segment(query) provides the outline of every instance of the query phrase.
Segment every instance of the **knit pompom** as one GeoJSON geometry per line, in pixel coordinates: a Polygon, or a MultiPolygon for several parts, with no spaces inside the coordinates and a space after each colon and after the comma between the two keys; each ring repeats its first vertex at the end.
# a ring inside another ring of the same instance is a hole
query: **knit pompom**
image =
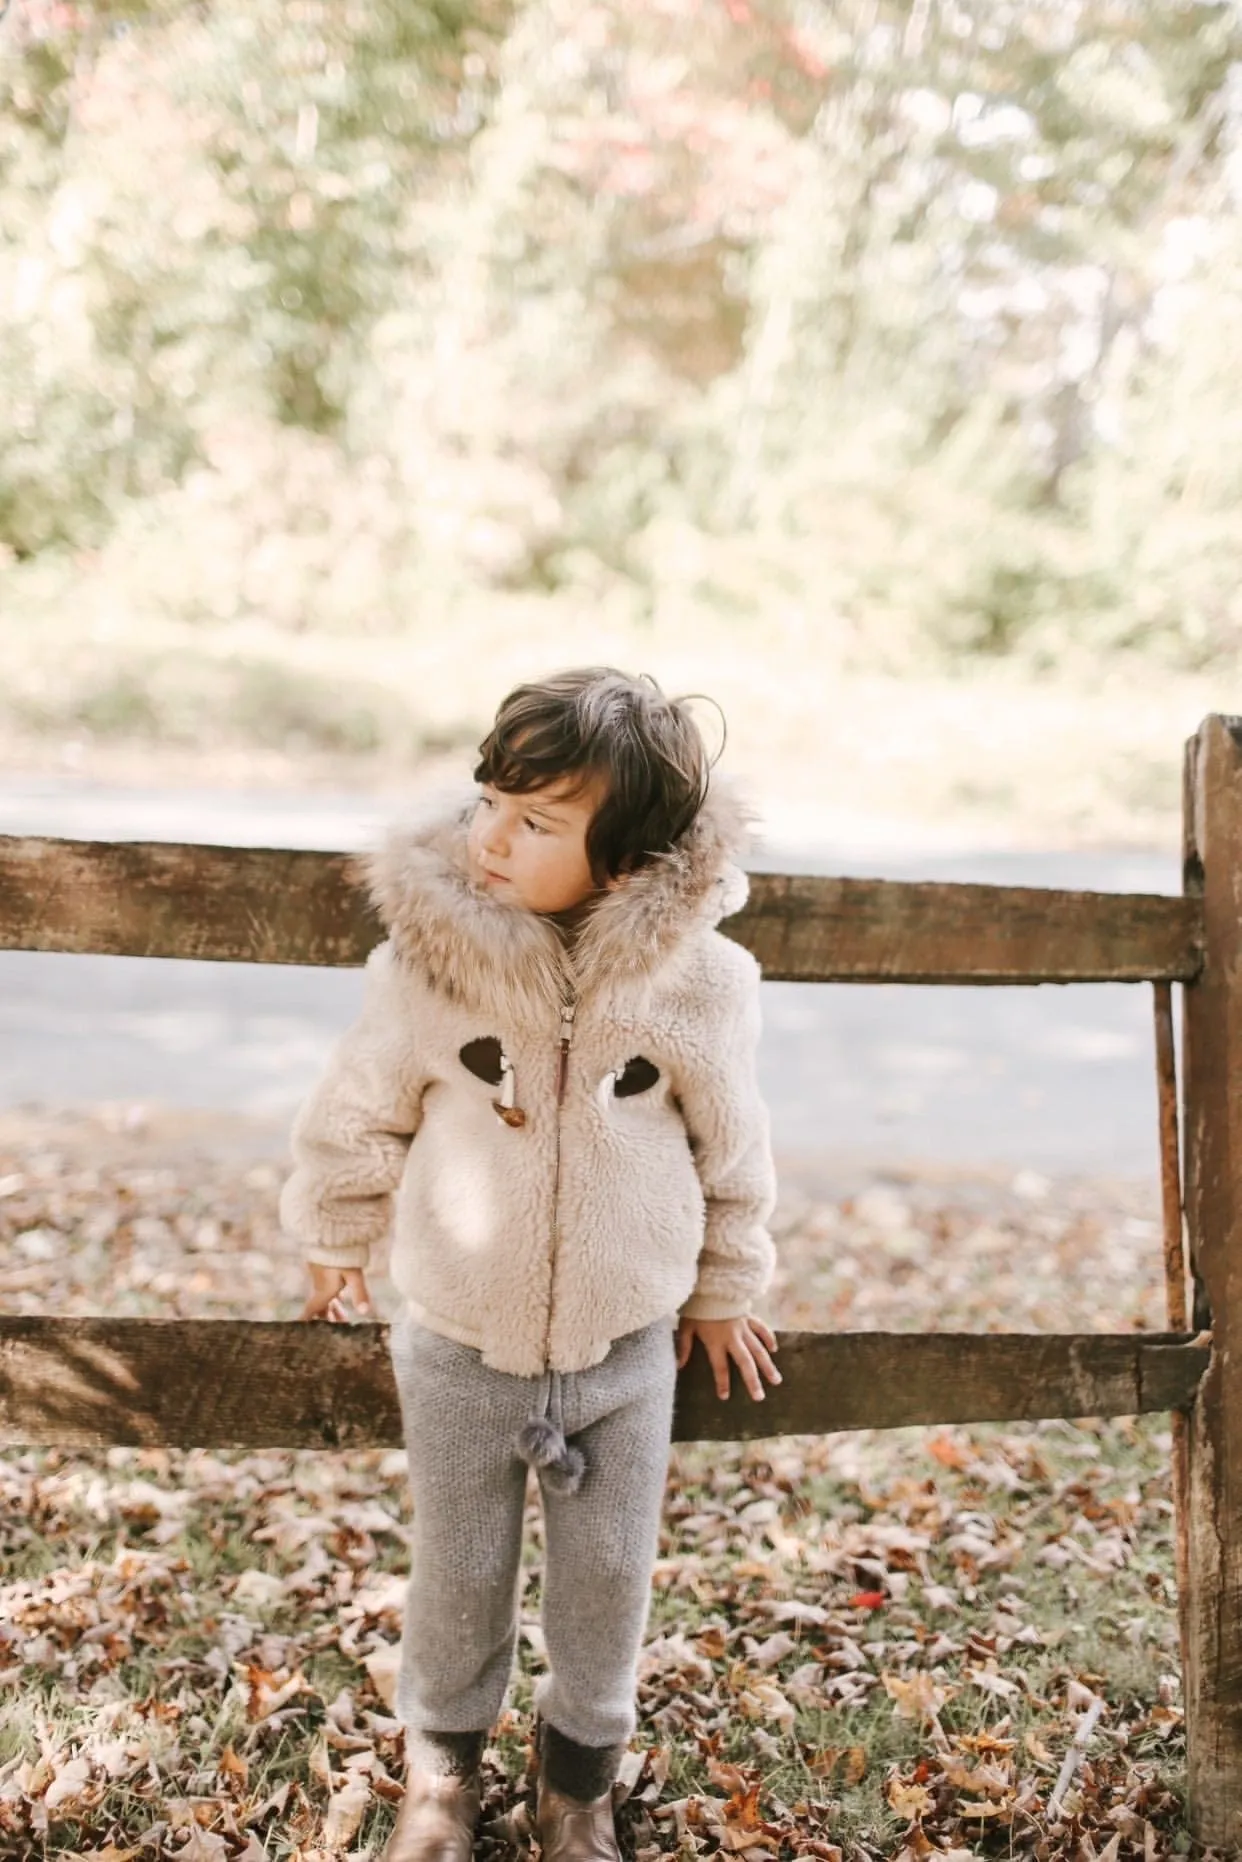
{"type": "Polygon", "coordinates": [[[558,1460],[566,1453],[566,1444],[562,1432],[547,1416],[530,1419],[524,1424],[515,1440],[515,1448],[519,1457],[538,1470],[558,1460]]]}
{"type": "Polygon", "coordinates": [[[579,1448],[572,1444],[567,1444],[562,1455],[557,1459],[545,1465],[542,1471],[542,1479],[548,1490],[557,1494],[572,1495],[579,1491],[586,1467],[585,1456],[579,1448]]]}

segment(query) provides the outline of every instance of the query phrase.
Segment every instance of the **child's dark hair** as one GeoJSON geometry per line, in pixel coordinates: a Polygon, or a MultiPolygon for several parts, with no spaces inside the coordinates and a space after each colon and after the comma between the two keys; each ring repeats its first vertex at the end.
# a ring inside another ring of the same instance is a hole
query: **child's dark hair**
{"type": "Polygon", "coordinates": [[[505,793],[521,794],[566,779],[579,790],[600,777],[607,792],[587,832],[586,851],[596,883],[640,868],[674,847],[694,822],[706,797],[710,768],[704,742],[684,700],[668,699],[648,675],[635,678],[607,666],[568,670],[539,682],[517,686],[501,703],[492,728],[481,744],[474,779],[505,793]]]}

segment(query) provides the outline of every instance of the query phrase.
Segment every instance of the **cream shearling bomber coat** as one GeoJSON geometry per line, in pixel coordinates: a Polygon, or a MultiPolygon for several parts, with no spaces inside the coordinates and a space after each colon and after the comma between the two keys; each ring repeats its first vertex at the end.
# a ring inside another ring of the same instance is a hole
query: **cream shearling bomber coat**
{"type": "Polygon", "coordinates": [[[393,1229],[389,1274],[416,1320],[479,1351],[491,1368],[526,1376],[583,1369],[601,1361],[613,1340],[667,1313],[719,1319],[746,1314],[771,1277],[774,1250],[766,1227],[774,1194],[767,1114],[756,1085],[759,965],[715,926],[745,901],[748,880],[734,860],[745,839],[745,818],[727,790],[716,784],[681,845],[597,900],[570,948],[554,924],[475,885],[464,846],[475,797],[440,806],[417,826],[394,835],[367,868],[388,937],[368,959],[364,1007],[293,1126],[294,1170],[282,1193],[282,1220],[315,1263],[366,1267],[372,1245],[393,1229]]]}

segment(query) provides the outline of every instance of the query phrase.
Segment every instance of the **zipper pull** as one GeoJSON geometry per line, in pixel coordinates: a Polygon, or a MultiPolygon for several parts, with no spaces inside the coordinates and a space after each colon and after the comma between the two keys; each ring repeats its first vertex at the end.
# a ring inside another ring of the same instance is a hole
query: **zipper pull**
{"type": "Polygon", "coordinates": [[[558,1065],[557,1096],[558,1105],[563,1103],[567,1079],[568,1063],[576,1004],[571,1001],[561,1004],[561,1030],[558,1065]]]}

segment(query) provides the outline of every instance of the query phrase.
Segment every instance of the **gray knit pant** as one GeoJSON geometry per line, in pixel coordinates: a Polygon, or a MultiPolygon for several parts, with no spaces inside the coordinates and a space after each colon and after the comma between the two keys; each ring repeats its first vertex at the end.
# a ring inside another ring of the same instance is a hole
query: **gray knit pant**
{"type": "Polygon", "coordinates": [[[490,1729],[503,1706],[515,1652],[524,1502],[528,1470],[515,1451],[515,1439],[544,1399],[587,1465],[577,1492],[561,1492],[540,1474],[546,1545],[541,1618],[549,1671],[535,1684],[535,1708],[558,1731],[588,1747],[626,1742],[635,1728],[635,1669],[647,1619],[667,1468],[675,1378],[675,1316],[616,1339],[604,1361],[584,1371],[528,1379],[486,1368],[479,1352],[432,1332],[403,1313],[391,1324],[392,1359],[402,1410],[413,1498],[412,1556],[395,1707],[405,1726],[430,1733],[490,1729]]]}

